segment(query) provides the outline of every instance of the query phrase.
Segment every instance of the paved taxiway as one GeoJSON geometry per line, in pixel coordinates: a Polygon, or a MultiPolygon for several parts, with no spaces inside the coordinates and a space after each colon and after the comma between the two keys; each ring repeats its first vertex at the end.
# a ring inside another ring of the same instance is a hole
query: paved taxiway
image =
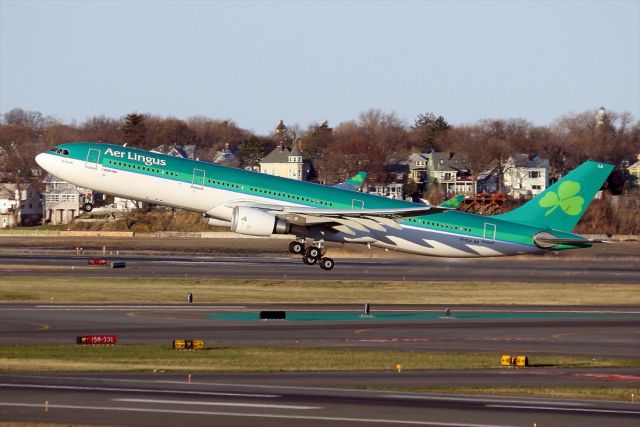
{"type": "Polygon", "coordinates": [[[478,259],[413,258],[392,260],[351,258],[336,260],[336,267],[328,272],[316,266],[305,266],[300,259],[290,257],[217,257],[199,256],[180,257],[163,255],[149,256],[108,256],[109,261],[119,260],[127,262],[127,267],[122,269],[111,269],[104,267],[87,267],[87,256],[54,255],[15,255],[1,254],[0,265],[11,266],[2,268],[3,275],[70,276],[89,278],[102,276],[193,277],[264,279],[276,278],[316,280],[326,279],[339,280],[397,280],[531,282],[640,284],[640,264],[623,260],[598,259],[586,261],[581,259],[542,257],[530,257],[478,259]]]}
{"type": "Polygon", "coordinates": [[[214,346],[365,348],[397,350],[468,351],[563,354],[597,357],[640,358],[640,310],[606,307],[585,307],[565,309],[557,307],[520,307],[516,309],[500,307],[451,307],[450,317],[445,316],[444,308],[435,306],[376,305],[372,306],[374,318],[357,318],[363,308],[352,305],[296,305],[201,305],[195,304],[163,305],[1,304],[0,309],[0,344],[74,344],[77,335],[98,334],[116,334],[120,344],[168,344],[175,338],[199,338],[214,346]],[[228,320],[224,316],[230,314],[256,313],[265,309],[285,309],[291,314],[313,312],[318,320],[300,321],[270,321],[228,320]],[[357,320],[324,320],[341,313],[352,314],[357,320]],[[425,318],[414,318],[421,313],[425,318]]]}
{"type": "Polygon", "coordinates": [[[469,426],[582,426],[586,425],[637,426],[640,410],[636,403],[479,396],[461,396],[300,386],[287,386],[245,381],[213,375],[199,374],[189,384],[184,375],[168,374],[86,375],[28,375],[10,374],[0,377],[0,420],[89,424],[97,422],[129,426],[152,425],[177,425],[276,426],[291,423],[313,426],[382,425],[469,426]]]}

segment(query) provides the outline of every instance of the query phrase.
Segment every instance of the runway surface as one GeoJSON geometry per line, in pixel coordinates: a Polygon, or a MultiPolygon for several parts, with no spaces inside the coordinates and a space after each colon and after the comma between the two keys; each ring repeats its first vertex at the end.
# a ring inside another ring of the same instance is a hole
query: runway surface
{"type": "MultiPolygon", "coordinates": [[[[0,344],[30,344],[73,345],[78,335],[116,334],[119,344],[157,344],[169,346],[174,338],[201,338],[209,346],[339,348],[405,351],[492,352],[528,355],[534,366],[525,370],[501,369],[454,371],[316,372],[233,373],[208,374],[194,373],[190,384],[185,373],[93,374],[52,374],[0,373],[0,421],[42,422],[123,425],[226,425],[273,426],[286,424],[315,426],[354,425],[579,426],[587,425],[638,426],[640,418],[639,404],[481,396],[453,396],[387,391],[394,387],[448,386],[475,387],[639,387],[639,368],[561,369],[535,365],[535,355],[549,354],[601,358],[640,359],[640,310],[632,307],[482,306],[452,306],[448,317],[443,306],[423,305],[372,305],[372,317],[362,317],[362,305],[200,304],[36,304],[0,303],[0,344]],[[257,321],[257,312],[267,310],[287,310],[288,321],[257,321]],[[387,388],[380,392],[363,388],[387,388]]],[[[56,240],[43,239],[30,246],[25,243],[0,247],[0,267],[3,275],[72,276],[89,280],[105,276],[197,277],[365,280],[464,281],[640,284],[640,265],[635,245],[607,252],[596,248],[585,258],[560,255],[467,260],[388,255],[389,259],[336,254],[336,269],[327,272],[282,253],[287,242],[221,242],[163,241],[161,250],[154,250],[157,241],[132,239],[108,256],[108,261],[125,260],[127,268],[87,267],[88,254],[77,256],[68,251],[82,240],[68,241],[63,251],[56,240]]],[[[98,249],[113,242],[92,242],[91,256],[99,255],[98,249]]]]}
{"type": "Polygon", "coordinates": [[[427,257],[399,259],[377,259],[349,258],[337,260],[335,268],[328,272],[316,266],[304,265],[300,259],[292,257],[279,257],[169,256],[165,255],[147,256],[107,256],[108,261],[126,261],[126,268],[91,267],[87,265],[88,256],[56,255],[16,255],[0,254],[0,266],[4,275],[71,276],[91,278],[103,276],[130,277],[136,276],[157,277],[203,277],[257,279],[295,279],[319,280],[323,279],[342,280],[484,281],[501,282],[589,283],[640,284],[640,264],[626,259],[597,259],[586,261],[582,259],[542,257],[527,257],[468,259],[431,258],[427,257]]]}
{"type": "Polygon", "coordinates": [[[116,334],[120,344],[170,344],[176,337],[198,338],[219,346],[356,348],[398,350],[504,352],[563,354],[597,357],[640,358],[640,309],[601,307],[586,307],[566,309],[555,307],[453,307],[447,317],[443,307],[416,305],[376,305],[372,307],[373,318],[361,318],[362,307],[353,305],[195,305],[34,304],[0,304],[0,344],[74,344],[77,336],[93,334],[116,334]],[[252,321],[260,310],[286,310],[289,314],[312,315],[319,320],[252,321]],[[246,320],[227,320],[224,316],[250,315],[246,320]],[[353,320],[329,320],[336,315],[349,315],[353,320]]]}
{"type": "Polygon", "coordinates": [[[640,415],[640,407],[634,403],[459,395],[423,394],[402,392],[328,388],[315,386],[283,386],[268,382],[255,375],[243,379],[231,376],[198,374],[189,383],[184,375],[167,374],[87,375],[27,375],[11,374],[0,377],[0,420],[92,424],[97,422],[127,426],[156,425],[172,425],[279,426],[285,424],[314,426],[389,425],[462,426],[474,427],[495,426],[583,426],[587,425],[636,426],[640,415]]]}

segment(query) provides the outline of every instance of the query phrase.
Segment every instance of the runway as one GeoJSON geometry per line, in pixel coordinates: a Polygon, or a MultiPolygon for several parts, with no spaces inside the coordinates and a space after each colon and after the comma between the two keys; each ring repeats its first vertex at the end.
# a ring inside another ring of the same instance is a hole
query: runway
{"type": "MultiPolygon", "coordinates": [[[[149,373],[127,374],[99,373],[52,374],[0,373],[0,421],[126,425],[210,425],[277,426],[285,424],[317,426],[342,425],[521,426],[579,426],[586,425],[637,426],[640,413],[639,404],[552,399],[424,394],[390,391],[395,387],[635,387],[640,385],[640,371],[636,368],[558,368],[536,365],[536,355],[568,355],[589,358],[640,359],[640,311],[637,307],[587,306],[505,306],[371,305],[371,317],[362,316],[363,305],[343,304],[93,304],[0,304],[0,345],[21,344],[73,345],[78,335],[116,334],[119,344],[152,344],[169,346],[174,338],[200,338],[210,346],[360,349],[396,351],[483,352],[496,353],[496,365],[502,353],[528,355],[533,366],[525,370],[508,369],[351,372],[195,373],[190,384],[185,373],[149,373]],[[258,321],[259,310],[287,310],[288,321],[258,321]]],[[[273,249],[283,242],[258,242],[263,252],[252,254],[252,242],[232,243],[228,251],[223,241],[200,248],[188,241],[161,243],[167,247],[154,252],[151,242],[133,241],[106,258],[127,261],[124,269],[86,266],[88,257],[98,255],[97,242],[92,253],[78,256],[54,247],[57,242],[47,241],[31,247],[21,246],[0,248],[0,267],[3,275],[66,276],[98,281],[101,277],[195,277],[316,280],[422,281],[570,283],[640,284],[640,265],[634,249],[616,252],[594,252],[588,257],[556,256],[460,260],[419,257],[370,258],[359,256],[336,257],[336,269],[327,272],[273,249]]]]}
{"type": "Polygon", "coordinates": [[[126,277],[206,277],[252,279],[339,280],[354,280],[471,281],[570,283],[585,283],[640,284],[640,264],[623,259],[613,260],[607,259],[586,261],[581,259],[525,257],[478,259],[421,258],[387,259],[346,258],[336,261],[336,267],[328,272],[316,266],[304,265],[300,259],[292,257],[281,257],[169,256],[165,255],[145,256],[107,256],[108,261],[126,261],[126,268],[87,267],[88,256],[54,255],[13,255],[1,254],[0,259],[3,274],[12,275],[98,277],[103,276],[126,277]]]}
{"type": "Polygon", "coordinates": [[[0,386],[0,420],[8,421],[92,424],[97,422],[127,426],[158,425],[173,425],[278,426],[286,424],[317,426],[388,425],[459,426],[475,427],[496,426],[582,426],[587,425],[636,426],[640,412],[636,403],[483,396],[430,394],[356,389],[341,389],[313,386],[284,386],[262,381],[259,376],[251,375],[243,380],[232,376],[199,374],[189,383],[184,375],[168,374],[88,375],[10,375],[2,375],[0,386]]]}
{"type": "Polygon", "coordinates": [[[188,305],[14,304],[0,304],[0,344],[48,344],[55,345],[74,344],[77,336],[92,334],[116,334],[120,344],[170,344],[173,339],[181,337],[198,338],[219,346],[347,348],[398,350],[489,352],[512,352],[586,356],[593,357],[640,358],[640,310],[626,308],[598,307],[565,308],[540,306],[511,308],[486,306],[478,307],[451,307],[447,317],[443,307],[424,305],[373,305],[371,318],[359,317],[363,307],[352,305],[188,305]],[[286,310],[290,315],[315,313],[317,320],[250,321],[251,316],[256,320],[259,310],[286,310]],[[226,316],[240,314],[251,315],[244,320],[227,320],[226,316]],[[353,320],[331,320],[335,314],[350,315],[353,320]]]}

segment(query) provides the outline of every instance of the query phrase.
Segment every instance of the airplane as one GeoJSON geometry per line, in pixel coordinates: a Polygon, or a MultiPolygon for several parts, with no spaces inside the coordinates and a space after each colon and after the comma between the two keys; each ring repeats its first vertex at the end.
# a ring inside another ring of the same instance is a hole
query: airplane
{"type": "Polygon", "coordinates": [[[91,142],[74,142],[61,144],[36,156],[37,163],[48,172],[68,182],[105,194],[198,212],[205,216],[211,224],[228,226],[235,233],[256,236],[288,234],[296,237],[288,246],[291,253],[301,255],[305,264],[319,264],[323,270],[332,270],[336,262],[326,255],[325,242],[357,243],[386,249],[430,256],[455,257],[489,257],[538,253],[548,251],[590,247],[594,241],[571,232],[613,169],[614,165],[588,160],[522,206],[504,214],[484,216],[458,211],[448,205],[433,205],[392,199],[354,191],[361,181],[358,177],[351,184],[351,188],[342,188],[295,180],[205,162],[179,158],[125,146],[91,142]]]}

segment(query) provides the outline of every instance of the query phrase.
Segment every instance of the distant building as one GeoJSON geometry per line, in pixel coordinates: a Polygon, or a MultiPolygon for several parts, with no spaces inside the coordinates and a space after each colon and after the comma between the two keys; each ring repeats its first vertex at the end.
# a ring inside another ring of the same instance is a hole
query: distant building
{"type": "Polygon", "coordinates": [[[410,172],[409,176],[409,180],[418,184],[418,188],[423,189],[428,179],[428,174],[427,167],[428,159],[426,154],[418,153],[412,153],[407,160],[410,172]]]}
{"type": "Polygon", "coordinates": [[[42,204],[41,195],[30,183],[21,188],[18,184],[10,183],[0,183],[0,228],[10,227],[20,225],[36,225],[41,221],[42,215],[42,204]]]}
{"type": "Polygon", "coordinates": [[[481,193],[490,194],[499,192],[499,173],[495,168],[491,168],[487,170],[482,172],[477,175],[476,188],[476,193],[481,193]]]}
{"type": "Polygon", "coordinates": [[[237,157],[237,148],[233,148],[226,142],[225,147],[215,153],[213,160],[214,163],[223,165],[236,167],[240,165],[240,161],[237,157]]]}
{"type": "Polygon", "coordinates": [[[439,185],[446,196],[457,194],[469,195],[477,193],[475,187],[468,165],[468,156],[462,153],[444,152],[433,152],[431,153],[422,154],[427,160],[427,172],[429,185],[439,185]]]}
{"type": "Polygon", "coordinates": [[[259,162],[259,172],[276,176],[299,180],[306,180],[310,169],[308,162],[304,160],[301,152],[296,143],[290,148],[285,145],[279,145],[259,162]]]}
{"type": "Polygon", "coordinates": [[[640,155],[637,156],[638,160],[638,161],[628,167],[627,169],[631,183],[631,186],[638,186],[640,183],[640,155]]]}
{"type": "Polygon", "coordinates": [[[530,198],[539,194],[549,186],[550,164],[547,159],[543,159],[538,156],[531,156],[524,154],[509,157],[503,168],[503,180],[505,193],[515,198],[530,198]]]}
{"type": "Polygon", "coordinates": [[[367,193],[389,198],[392,199],[402,200],[404,198],[403,191],[403,183],[386,183],[384,184],[379,184],[367,185],[366,191],[367,193]]]}
{"type": "Polygon", "coordinates": [[[367,193],[398,200],[403,200],[405,196],[404,191],[404,187],[408,180],[410,173],[409,163],[405,162],[400,162],[392,164],[385,165],[384,169],[385,173],[385,183],[377,183],[365,184],[364,191],[367,193]]]}
{"type": "Polygon", "coordinates": [[[93,204],[98,203],[102,200],[102,195],[97,193],[94,194],[92,190],[82,188],[53,176],[55,175],[48,174],[43,181],[45,186],[45,190],[42,196],[43,216],[43,220],[52,224],[66,224],[68,223],[83,212],[82,207],[85,203],[89,203],[93,204]]]}
{"type": "Polygon", "coordinates": [[[195,160],[196,145],[186,145],[176,144],[178,145],[169,146],[161,145],[152,150],[152,151],[165,154],[170,156],[183,158],[188,159],[195,160]]]}

